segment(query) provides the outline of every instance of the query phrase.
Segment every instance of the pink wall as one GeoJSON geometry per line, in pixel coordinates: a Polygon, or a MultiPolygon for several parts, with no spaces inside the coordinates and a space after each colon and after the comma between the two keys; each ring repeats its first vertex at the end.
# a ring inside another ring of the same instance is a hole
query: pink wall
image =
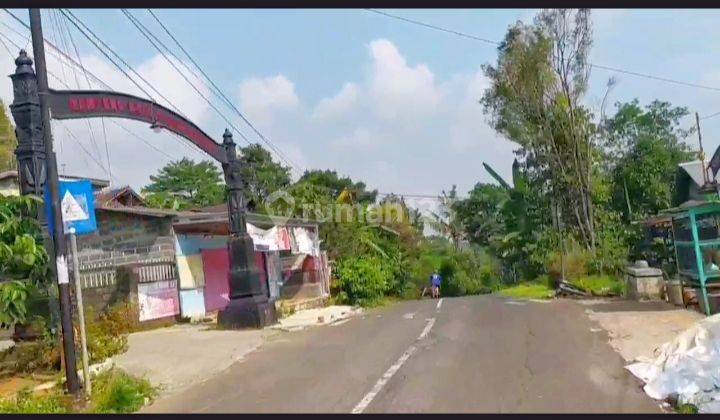
{"type": "MultiPolygon", "coordinates": [[[[204,294],[205,310],[208,312],[224,309],[229,302],[229,257],[227,248],[220,249],[206,249],[201,251],[205,284],[204,289],[204,294]]],[[[260,280],[265,283],[266,279],[264,257],[261,252],[255,252],[256,262],[257,267],[260,272],[260,280]]]]}

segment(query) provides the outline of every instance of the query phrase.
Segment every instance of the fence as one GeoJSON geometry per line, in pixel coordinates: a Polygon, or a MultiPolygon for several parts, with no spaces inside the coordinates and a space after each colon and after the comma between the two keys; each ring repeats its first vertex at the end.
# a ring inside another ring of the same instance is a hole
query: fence
{"type": "Polygon", "coordinates": [[[137,303],[139,308],[139,321],[146,321],[162,318],[171,317],[179,313],[179,303],[177,287],[177,271],[174,259],[168,258],[147,259],[135,262],[120,264],[112,256],[107,259],[88,262],[80,261],[80,281],[86,305],[99,312],[118,301],[126,300],[137,303]]]}

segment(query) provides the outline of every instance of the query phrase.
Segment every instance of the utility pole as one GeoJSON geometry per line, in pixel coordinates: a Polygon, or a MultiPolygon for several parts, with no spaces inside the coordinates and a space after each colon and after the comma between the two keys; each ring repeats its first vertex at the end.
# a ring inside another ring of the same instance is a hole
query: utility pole
{"type": "Polygon", "coordinates": [[[64,361],[68,392],[72,394],[77,394],[79,390],[79,380],[76,369],[76,359],[71,312],[71,301],[69,275],[67,264],[67,246],[64,235],[64,226],[62,220],[59,192],[59,185],[56,156],[53,149],[50,112],[48,101],[49,89],[47,76],[40,8],[30,8],[29,13],[33,49],[36,68],[37,84],[42,122],[46,162],[47,184],[50,194],[50,201],[53,224],[51,235],[54,244],[55,258],[60,305],[64,361]]]}
{"type": "Polygon", "coordinates": [[[696,111],[695,115],[696,117],[696,125],[698,133],[698,137],[700,150],[700,159],[703,177],[703,183],[704,181],[703,188],[708,184],[708,178],[704,160],[705,157],[702,143],[702,139],[699,120],[699,115],[696,111]]]}

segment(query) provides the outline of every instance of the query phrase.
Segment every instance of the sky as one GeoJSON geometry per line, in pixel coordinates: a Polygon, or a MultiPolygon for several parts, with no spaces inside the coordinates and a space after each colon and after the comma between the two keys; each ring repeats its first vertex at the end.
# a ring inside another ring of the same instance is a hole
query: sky
{"type": "MultiPolygon", "coordinates": [[[[305,169],[334,169],[385,193],[437,195],[455,185],[462,196],[478,182],[493,182],[481,164],[487,162],[509,181],[515,145],[492,130],[478,101],[489,84],[480,66],[494,63],[497,57],[495,46],[356,9],[258,9],[160,9],[154,11],[201,67],[268,140],[280,150],[297,178],[305,169]]],[[[601,9],[592,11],[594,35],[590,59],[591,63],[717,88],[701,89],[594,68],[585,102],[597,114],[609,77],[617,79],[605,113],[612,113],[615,103],[638,99],[643,106],[656,99],[687,107],[693,115],[682,122],[687,126],[694,124],[694,111],[703,117],[720,111],[719,10],[601,9]]],[[[160,167],[184,156],[197,160],[208,157],[168,133],[154,133],[144,123],[106,120],[95,120],[54,121],[53,128],[59,164],[67,174],[111,179],[113,184],[141,188],[160,167]],[[129,134],[121,126],[145,140],[129,134]]],[[[227,124],[131,24],[119,9],[80,9],[73,12],[188,117],[219,142],[227,124]]],[[[531,21],[537,11],[521,9],[402,9],[382,11],[492,40],[502,40],[509,26],[518,20],[531,21]]],[[[146,96],[99,53],[72,25],[68,24],[84,66],[116,90],[146,96]]],[[[74,53],[58,12],[43,11],[44,37],[74,53]]],[[[261,141],[239,116],[224,106],[190,73],[185,74],[252,143],[261,141]]],[[[48,54],[49,70],[72,87],[88,88],[85,77],[48,54]]],[[[704,145],[709,156],[720,144],[720,116],[701,120],[704,145]]],[[[0,32],[30,50],[27,34],[25,29],[6,14],[0,12],[0,32]]],[[[168,45],[178,50],[145,9],[131,12],[168,45]]],[[[17,48],[5,40],[10,53],[0,44],[0,63],[10,75],[17,48]]],[[[9,78],[0,83],[0,99],[11,103],[12,88],[9,78]]],[[[11,11],[27,22],[27,10],[16,9],[11,11]]],[[[50,77],[50,87],[63,88],[56,78],[50,77]]],[[[245,141],[235,134],[236,142],[244,146],[245,141]]],[[[92,88],[102,88],[91,80],[92,88]]]]}

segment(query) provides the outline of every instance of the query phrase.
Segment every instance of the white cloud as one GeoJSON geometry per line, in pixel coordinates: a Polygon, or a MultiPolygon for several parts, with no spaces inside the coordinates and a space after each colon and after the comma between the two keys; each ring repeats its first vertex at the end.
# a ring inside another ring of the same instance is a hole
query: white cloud
{"type": "Polygon", "coordinates": [[[359,89],[356,84],[348,82],[344,84],[341,90],[334,96],[329,98],[325,98],[320,101],[313,112],[313,118],[320,119],[326,119],[341,115],[350,109],[358,101],[359,89]]]}
{"type": "Polygon", "coordinates": [[[432,112],[441,100],[441,94],[434,81],[434,75],[424,63],[413,67],[408,66],[405,58],[393,43],[384,39],[379,39],[371,42],[369,48],[372,61],[372,72],[369,93],[377,106],[374,108],[379,116],[385,119],[394,119],[400,117],[417,118],[432,112]]]}
{"type": "MultiPolygon", "coordinates": [[[[504,140],[495,138],[485,122],[478,101],[484,86],[479,74],[466,74],[439,81],[427,65],[409,60],[390,40],[378,39],[368,45],[368,72],[365,79],[348,81],[340,84],[335,94],[319,100],[314,108],[306,109],[296,93],[294,82],[282,74],[249,78],[239,83],[237,93],[240,107],[269,140],[273,142],[296,167],[295,179],[304,168],[334,169],[386,192],[436,193],[456,182],[462,193],[480,179],[489,180],[477,167],[485,159],[501,172],[512,163],[512,153],[503,149],[504,140]]],[[[106,119],[106,130],[113,177],[117,184],[129,184],[138,189],[148,183],[148,178],[171,159],[187,156],[196,160],[209,158],[201,151],[191,150],[170,133],[155,134],[142,122],[118,121],[161,151],[155,150],[106,119]]],[[[53,126],[59,163],[66,164],[66,173],[103,178],[108,176],[93,160],[106,165],[102,126],[99,119],[66,121],[53,126]],[[63,124],[73,132],[75,140],[64,131],[63,124]],[[75,142],[79,142],[93,157],[87,156],[75,142]],[[92,126],[94,143],[87,124],[92,126]]],[[[170,65],[161,56],[155,56],[135,65],[136,69],[203,129],[218,140],[224,126],[210,108],[170,65]]],[[[117,90],[144,96],[128,79],[98,55],[83,56],[83,64],[117,90]]],[[[47,62],[51,71],[62,78],[62,68],[50,54],[47,62]]],[[[9,79],[0,88],[4,100],[12,101],[9,79]]],[[[238,121],[237,125],[253,141],[259,140],[238,121]]],[[[65,67],[68,83],[75,87],[73,74],[65,67]]],[[[82,89],[87,88],[83,74],[78,74],[82,89]]],[[[15,67],[8,58],[5,65],[10,73],[15,67]]],[[[51,77],[51,87],[63,88],[51,77]]],[[[102,88],[94,82],[92,88],[102,88]]]]}
{"type": "Polygon", "coordinates": [[[239,97],[242,110],[246,113],[251,120],[258,120],[263,123],[267,123],[271,120],[272,115],[275,111],[292,109],[299,104],[299,100],[295,92],[294,84],[281,74],[271,77],[246,79],[240,84],[239,93],[239,97]]]}
{"type": "Polygon", "coordinates": [[[378,134],[371,132],[368,128],[360,127],[353,130],[349,135],[344,135],[335,140],[332,144],[336,150],[365,151],[375,150],[381,142],[378,134]]]}
{"type": "Polygon", "coordinates": [[[356,172],[358,177],[370,186],[374,186],[380,189],[380,192],[388,192],[401,191],[406,187],[403,183],[401,172],[397,165],[387,160],[381,159],[379,160],[366,161],[361,164],[360,170],[356,172]]]}
{"type": "MultiPolygon", "coordinates": [[[[113,184],[118,185],[128,184],[138,189],[149,182],[149,175],[153,174],[171,159],[179,159],[186,156],[195,160],[212,159],[201,151],[168,132],[157,134],[148,129],[148,124],[135,121],[105,118],[104,126],[99,118],[61,121],[53,121],[54,148],[57,154],[58,168],[68,174],[108,179],[108,153],[110,158],[110,169],[113,184]],[[128,133],[125,129],[129,129],[143,140],[128,133]],[[105,149],[105,137],[107,141],[107,154],[105,149]]],[[[136,65],[138,73],[169,99],[184,114],[201,127],[208,125],[209,107],[186,82],[178,71],[159,54],[136,65]]],[[[82,56],[82,62],[87,70],[101,79],[115,91],[128,93],[142,97],[148,97],[123,74],[104,59],[94,54],[82,56]]],[[[61,61],[48,49],[46,55],[50,88],[59,89],[89,89],[85,76],[80,70],[61,61]]],[[[12,103],[12,83],[8,77],[0,86],[0,95],[7,104],[12,103]]],[[[15,71],[14,58],[2,53],[5,57],[0,63],[5,70],[4,75],[15,71]]],[[[185,74],[205,96],[210,92],[190,74],[185,74]]],[[[172,109],[167,102],[146,86],[147,90],[155,100],[172,109]]],[[[89,76],[92,89],[108,89],[89,76]]],[[[30,47],[27,55],[34,56],[30,47]]],[[[176,62],[177,68],[185,68],[176,62]]],[[[12,54],[18,54],[13,47],[12,54]]]]}
{"type": "Polygon", "coordinates": [[[479,71],[470,77],[460,77],[455,83],[464,94],[460,100],[450,126],[450,144],[456,150],[461,152],[476,151],[494,151],[504,155],[512,153],[513,145],[499,136],[486,122],[486,116],[479,101],[485,91],[490,85],[489,80],[479,71]]]}

